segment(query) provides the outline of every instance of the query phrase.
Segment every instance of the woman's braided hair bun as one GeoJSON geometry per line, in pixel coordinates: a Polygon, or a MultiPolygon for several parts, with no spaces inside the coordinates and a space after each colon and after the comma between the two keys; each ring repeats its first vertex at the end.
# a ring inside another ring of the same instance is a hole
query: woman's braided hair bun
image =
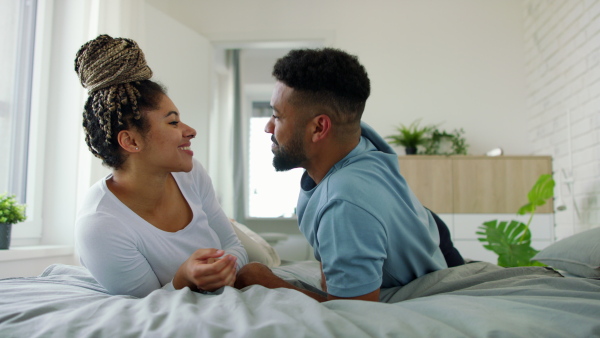
{"type": "Polygon", "coordinates": [[[81,47],[77,54],[75,62],[75,70],[79,77],[82,86],[87,89],[89,93],[114,85],[150,79],[152,76],[152,71],[146,62],[144,54],[135,41],[125,38],[113,38],[107,35],[100,35],[95,39],[88,42],[81,47]]]}
{"type": "Polygon", "coordinates": [[[144,133],[148,127],[139,110],[149,108],[155,108],[160,98],[160,94],[165,94],[165,90],[161,85],[149,80],[152,76],[152,71],[146,62],[144,54],[135,41],[125,38],[113,38],[107,35],[101,35],[94,39],[84,44],[76,54],[75,65],[75,70],[83,87],[88,89],[88,96],[83,114],[83,125],[85,133],[85,140],[91,152],[97,157],[101,158],[104,164],[116,169],[120,168],[124,162],[125,158],[119,147],[117,137],[119,132],[133,127],[144,133]]]}

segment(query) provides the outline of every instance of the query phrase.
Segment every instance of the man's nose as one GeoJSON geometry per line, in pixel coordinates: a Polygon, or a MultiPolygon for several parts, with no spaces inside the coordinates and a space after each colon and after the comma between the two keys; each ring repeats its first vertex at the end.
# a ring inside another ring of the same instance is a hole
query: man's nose
{"type": "Polygon", "coordinates": [[[267,133],[273,134],[273,117],[271,117],[266,124],[264,130],[267,133]]]}

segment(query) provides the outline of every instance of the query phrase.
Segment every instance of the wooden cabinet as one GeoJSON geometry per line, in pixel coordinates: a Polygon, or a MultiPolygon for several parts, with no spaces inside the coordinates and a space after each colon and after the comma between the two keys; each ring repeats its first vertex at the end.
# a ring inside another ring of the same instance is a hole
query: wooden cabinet
{"type": "Polygon", "coordinates": [[[399,156],[400,172],[406,180],[409,186],[423,205],[437,213],[453,213],[454,210],[452,162],[450,158],[443,156],[430,156],[413,155],[409,156],[399,156]]]}
{"type": "MultiPolygon", "coordinates": [[[[437,213],[449,227],[454,244],[464,258],[497,263],[497,256],[493,252],[486,250],[478,240],[476,233],[479,226],[488,220],[516,220],[526,223],[530,215],[517,216],[516,213],[521,206],[529,202],[526,196],[541,174],[552,174],[552,159],[548,156],[505,156],[497,157],[475,156],[433,156],[416,155],[399,157],[400,170],[411,188],[422,204],[437,213]]],[[[554,241],[554,220],[552,200],[545,205],[538,208],[531,224],[532,246],[539,251],[554,241]]]]}
{"type": "MultiPolygon", "coordinates": [[[[400,171],[415,194],[424,205],[437,213],[468,214],[515,214],[522,205],[528,203],[527,195],[541,174],[552,174],[552,158],[548,156],[502,156],[498,157],[476,156],[431,156],[415,155],[415,156],[399,156],[400,171]]],[[[538,208],[536,213],[553,213],[552,200],[545,205],[538,208]]]]}

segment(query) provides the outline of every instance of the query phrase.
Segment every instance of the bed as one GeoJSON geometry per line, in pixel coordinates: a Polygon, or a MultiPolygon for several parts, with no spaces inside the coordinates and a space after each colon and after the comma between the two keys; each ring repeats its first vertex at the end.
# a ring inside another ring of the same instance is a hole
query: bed
{"type": "MultiPolygon", "coordinates": [[[[143,298],[109,295],[84,267],[55,264],[48,267],[40,276],[0,279],[0,337],[315,337],[485,337],[600,337],[600,268],[597,260],[588,266],[589,271],[568,277],[549,267],[502,268],[488,262],[475,262],[427,274],[402,287],[389,289],[382,293],[382,303],[342,300],[319,303],[297,291],[285,289],[269,290],[258,285],[241,290],[225,287],[215,294],[199,294],[186,288],[171,292],[160,289],[143,298]]],[[[314,261],[288,262],[273,268],[277,275],[307,289],[318,289],[320,275],[318,263],[314,261]]],[[[600,236],[600,228],[593,235],[600,236]]]]}

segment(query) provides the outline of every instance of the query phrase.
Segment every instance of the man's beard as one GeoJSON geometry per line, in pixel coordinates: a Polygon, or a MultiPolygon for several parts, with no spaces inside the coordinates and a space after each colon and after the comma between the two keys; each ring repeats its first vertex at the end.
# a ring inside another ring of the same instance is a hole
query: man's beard
{"type": "Polygon", "coordinates": [[[295,135],[285,147],[280,145],[272,135],[272,141],[278,146],[278,150],[274,152],[273,165],[276,171],[285,171],[300,167],[307,159],[303,151],[304,150],[303,141],[300,135],[295,135]]]}

